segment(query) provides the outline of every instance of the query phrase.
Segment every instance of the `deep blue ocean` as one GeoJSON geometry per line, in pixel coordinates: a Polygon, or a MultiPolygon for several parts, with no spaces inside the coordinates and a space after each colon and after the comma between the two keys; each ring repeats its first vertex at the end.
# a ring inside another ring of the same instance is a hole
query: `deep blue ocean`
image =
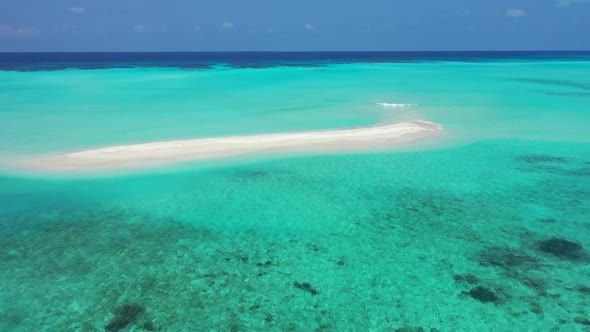
{"type": "Polygon", "coordinates": [[[444,61],[475,62],[501,60],[529,61],[540,60],[586,60],[590,58],[590,51],[437,51],[410,51],[406,52],[156,52],[80,53],[0,53],[0,69],[25,71],[34,70],[57,70],[70,68],[87,69],[125,68],[140,67],[167,67],[205,69],[215,65],[223,64],[236,68],[263,68],[277,66],[317,66],[333,64],[362,63],[392,63],[444,61]]]}

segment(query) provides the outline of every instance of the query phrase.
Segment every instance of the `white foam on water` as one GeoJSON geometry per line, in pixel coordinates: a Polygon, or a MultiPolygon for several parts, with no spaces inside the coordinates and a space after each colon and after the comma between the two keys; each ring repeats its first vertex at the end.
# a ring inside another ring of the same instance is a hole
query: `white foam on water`
{"type": "Polygon", "coordinates": [[[395,103],[376,103],[376,104],[384,107],[397,108],[409,107],[413,106],[417,106],[417,104],[413,104],[395,103]]]}

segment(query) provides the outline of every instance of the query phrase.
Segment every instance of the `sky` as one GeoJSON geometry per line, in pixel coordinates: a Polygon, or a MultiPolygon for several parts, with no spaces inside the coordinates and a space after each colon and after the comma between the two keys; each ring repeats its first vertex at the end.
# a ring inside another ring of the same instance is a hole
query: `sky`
{"type": "Polygon", "coordinates": [[[0,0],[0,52],[63,51],[343,51],[463,50],[590,50],[590,0],[247,0],[0,0]]]}

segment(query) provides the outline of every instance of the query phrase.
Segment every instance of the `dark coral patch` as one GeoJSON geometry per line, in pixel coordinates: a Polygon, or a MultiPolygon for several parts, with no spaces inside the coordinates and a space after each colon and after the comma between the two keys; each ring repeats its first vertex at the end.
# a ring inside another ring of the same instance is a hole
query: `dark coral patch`
{"type": "Polygon", "coordinates": [[[585,177],[590,176],[590,168],[580,168],[572,170],[566,172],[566,175],[582,177],[585,177]]]}
{"type": "Polygon", "coordinates": [[[590,287],[588,286],[582,285],[578,285],[577,288],[578,291],[583,294],[589,294],[590,296],[590,287]]]}
{"type": "Polygon", "coordinates": [[[156,329],[152,322],[148,321],[143,324],[142,324],[141,328],[147,331],[156,331],[156,329]]]}
{"type": "Polygon", "coordinates": [[[131,324],[135,323],[139,318],[145,311],[144,307],[138,304],[132,303],[128,303],[119,307],[114,310],[115,316],[105,327],[105,331],[110,331],[117,332],[131,324]]]}
{"type": "Polygon", "coordinates": [[[413,327],[408,326],[404,327],[398,328],[394,331],[397,332],[425,332],[426,330],[422,327],[413,327]]]}
{"type": "Polygon", "coordinates": [[[453,278],[455,281],[460,282],[465,282],[471,285],[473,285],[479,283],[480,281],[478,277],[472,274],[466,274],[462,275],[454,275],[453,278]]]}
{"type": "Polygon", "coordinates": [[[293,284],[295,287],[308,292],[313,295],[315,295],[319,294],[319,291],[316,289],[310,284],[306,282],[300,283],[296,281],[293,284]]]}
{"type": "Polygon", "coordinates": [[[532,289],[540,295],[545,296],[547,295],[546,288],[546,282],[543,280],[537,279],[529,275],[529,271],[534,270],[540,270],[542,266],[538,259],[528,255],[523,251],[513,248],[492,247],[484,250],[480,253],[479,260],[480,265],[485,266],[489,266],[501,268],[506,276],[514,279],[522,283],[523,285],[532,289]]]}
{"type": "Polygon", "coordinates": [[[469,295],[471,297],[483,303],[496,303],[500,302],[500,299],[494,292],[487,288],[482,286],[478,286],[468,291],[470,292],[464,292],[463,294],[469,295]]]}
{"type": "Polygon", "coordinates": [[[582,245],[565,239],[559,238],[552,238],[550,239],[544,240],[539,243],[538,248],[541,252],[547,253],[559,258],[564,259],[576,261],[581,260],[587,257],[587,255],[582,245]]]}
{"type": "Polygon", "coordinates": [[[247,178],[257,178],[266,177],[272,174],[271,173],[270,171],[262,170],[241,170],[238,174],[239,174],[239,176],[247,178]]]}
{"type": "Polygon", "coordinates": [[[530,269],[539,269],[540,265],[537,259],[528,255],[521,251],[513,248],[492,247],[484,250],[480,253],[479,260],[480,265],[485,266],[493,266],[508,270],[519,268],[527,270],[530,269]]]}
{"type": "Polygon", "coordinates": [[[532,277],[528,276],[520,276],[518,279],[523,285],[533,290],[538,294],[542,296],[548,296],[547,289],[548,286],[546,281],[541,279],[536,279],[532,277]]]}
{"type": "Polygon", "coordinates": [[[261,267],[267,267],[271,265],[272,265],[272,261],[268,260],[264,262],[262,262],[256,263],[256,266],[261,267]]]}
{"type": "Polygon", "coordinates": [[[567,162],[567,159],[562,157],[558,157],[549,155],[535,154],[530,154],[532,155],[525,155],[518,157],[518,160],[528,163],[532,164],[543,163],[563,163],[567,162]]]}

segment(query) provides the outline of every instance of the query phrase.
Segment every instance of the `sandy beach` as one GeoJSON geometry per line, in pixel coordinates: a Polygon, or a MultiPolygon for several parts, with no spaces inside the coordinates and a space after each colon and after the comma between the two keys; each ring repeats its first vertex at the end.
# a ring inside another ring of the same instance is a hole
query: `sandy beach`
{"type": "Polygon", "coordinates": [[[442,132],[442,126],[426,121],[414,121],[351,129],[252,135],[168,141],[106,147],[31,158],[22,162],[18,166],[20,170],[51,172],[60,172],[143,167],[192,160],[207,160],[260,153],[326,152],[360,151],[368,149],[395,147],[406,143],[438,135],[442,132]]]}

